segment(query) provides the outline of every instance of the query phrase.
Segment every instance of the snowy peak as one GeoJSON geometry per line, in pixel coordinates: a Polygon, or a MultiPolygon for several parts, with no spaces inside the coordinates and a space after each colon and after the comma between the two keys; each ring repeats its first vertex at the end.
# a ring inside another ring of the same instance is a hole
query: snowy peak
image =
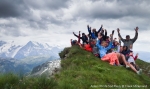
{"type": "Polygon", "coordinates": [[[48,43],[42,44],[34,41],[30,41],[18,51],[14,58],[18,59],[22,59],[26,57],[33,56],[48,56],[53,55],[58,57],[59,58],[57,54],[58,54],[58,50],[54,52],[51,50],[53,48],[47,44],[48,43]]]}
{"type": "Polygon", "coordinates": [[[15,45],[14,42],[15,41],[13,41],[9,43],[2,41],[0,41],[0,57],[5,58],[9,57],[7,58],[13,58],[17,52],[21,47],[20,45],[15,45]]]}
{"type": "Polygon", "coordinates": [[[51,45],[50,47],[47,43],[43,44],[33,41],[29,41],[25,46],[38,48],[45,49],[51,49],[51,45]]]}
{"type": "Polygon", "coordinates": [[[26,42],[28,43],[23,46],[17,45],[17,43],[16,45],[14,41],[10,42],[8,42],[0,41],[0,57],[5,58],[9,58],[22,59],[27,57],[40,56],[48,56],[50,57],[52,55],[56,57],[57,58],[59,58],[58,53],[59,51],[60,53],[60,49],[56,47],[53,47],[46,43],[43,44],[38,42],[32,41],[26,42]]]}
{"type": "Polygon", "coordinates": [[[8,42],[2,41],[0,41],[0,46],[2,46],[8,42]]]}
{"type": "Polygon", "coordinates": [[[39,65],[33,68],[33,69],[30,76],[36,76],[45,75],[49,76],[54,74],[58,72],[58,71],[61,67],[60,62],[61,64],[61,60],[52,60],[54,61],[49,61],[44,63],[41,65],[39,65]]]}

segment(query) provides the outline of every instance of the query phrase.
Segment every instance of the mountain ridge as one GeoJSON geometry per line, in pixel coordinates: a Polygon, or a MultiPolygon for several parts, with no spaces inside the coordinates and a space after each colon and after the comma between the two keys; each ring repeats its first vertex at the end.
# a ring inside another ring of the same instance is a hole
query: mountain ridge
{"type": "Polygon", "coordinates": [[[13,41],[9,43],[8,43],[4,41],[0,41],[0,50],[1,48],[0,57],[0,69],[1,73],[4,73],[13,72],[13,73],[21,71],[26,74],[27,72],[31,72],[32,68],[43,63],[47,61],[56,60],[54,59],[59,59],[59,55],[58,54],[61,50],[60,48],[51,46],[49,44],[45,43],[44,44],[37,42],[33,41],[29,41],[28,43],[24,45],[20,45],[14,44],[14,41],[13,41]],[[10,66],[7,66],[8,65],[10,66]],[[20,69],[21,68],[23,69],[20,69]]]}
{"type": "MultiPolygon", "coordinates": [[[[10,42],[9,43],[4,41],[0,41],[0,49],[1,49],[0,53],[0,57],[5,58],[9,58],[22,59],[26,57],[33,56],[37,56],[41,55],[46,56],[51,54],[55,52],[52,51],[54,51],[58,53],[58,52],[62,49],[58,48],[58,46],[53,46],[55,47],[48,45],[50,44],[45,43],[41,43],[33,41],[30,41],[28,42],[24,45],[20,45],[14,44],[14,41],[10,42]]],[[[58,57],[60,57],[56,54],[52,54],[54,55],[58,57]]]]}

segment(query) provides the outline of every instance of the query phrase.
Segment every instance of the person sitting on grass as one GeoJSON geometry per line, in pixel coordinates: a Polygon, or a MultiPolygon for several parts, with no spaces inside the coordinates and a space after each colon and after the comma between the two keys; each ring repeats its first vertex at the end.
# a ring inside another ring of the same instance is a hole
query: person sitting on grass
{"type": "MultiPolygon", "coordinates": [[[[108,47],[106,47],[107,43],[106,41],[102,41],[100,45],[99,42],[100,44],[100,40],[98,40],[96,46],[97,44],[97,46],[99,49],[99,53],[102,61],[107,61],[110,63],[108,64],[115,65],[119,66],[121,61],[122,62],[123,62],[127,69],[129,66],[132,70],[138,74],[140,74],[140,72],[136,70],[133,66],[134,65],[132,65],[126,61],[125,57],[123,57],[125,56],[119,53],[114,52],[106,54],[107,50],[109,50],[110,49],[112,45],[112,41],[111,40],[108,47]]],[[[101,38],[102,38],[102,36],[98,37],[101,38]]]]}
{"type": "Polygon", "coordinates": [[[125,56],[126,60],[127,61],[129,57],[129,55],[128,55],[130,51],[128,48],[128,46],[123,46],[123,49],[121,53],[125,56]]]}
{"type": "Polygon", "coordinates": [[[80,35],[80,31],[79,30],[78,41],[76,40],[71,40],[73,39],[70,40],[71,46],[76,45],[78,45],[80,42],[80,37],[79,39],[80,35]]]}
{"type": "Polygon", "coordinates": [[[120,45],[118,41],[114,41],[113,43],[113,47],[112,52],[118,52],[119,54],[120,50],[120,45]]]}
{"type": "Polygon", "coordinates": [[[88,42],[88,44],[84,43],[83,46],[81,43],[79,44],[80,48],[85,49],[87,51],[92,52],[92,48],[88,42]]]}
{"type": "Polygon", "coordinates": [[[71,46],[75,45],[79,45],[78,44],[77,40],[74,40],[70,39],[71,46]]]}
{"type": "Polygon", "coordinates": [[[129,55],[128,62],[134,66],[136,70],[140,71],[141,73],[142,69],[138,68],[140,67],[135,63],[136,58],[137,60],[138,54],[137,52],[136,56],[133,55],[133,51],[130,50],[129,55]]]}
{"type": "Polygon", "coordinates": [[[96,45],[97,40],[93,39],[88,41],[90,42],[89,43],[92,48],[92,52],[94,55],[95,56],[99,58],[99,51],[96,45]]]}

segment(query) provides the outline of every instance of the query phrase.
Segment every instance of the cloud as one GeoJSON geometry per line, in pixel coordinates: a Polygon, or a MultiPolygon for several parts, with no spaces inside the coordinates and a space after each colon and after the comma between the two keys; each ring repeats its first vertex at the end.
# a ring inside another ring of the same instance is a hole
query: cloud
{"type": "MultiPolygon", "coordinates": [[[[14,18],[20,23],[3,23],[3,21],[0,25],[2,29],[6,29],[11,31],[15,31],[14,30],[10,30],[15,28],[18,29],[18,27],[23,28],[28,28],[28,27],[33,29],[34,30],[47,30],[49,26],[49,24],[54,24],[61,25],[63,24],[63,20],[61,18],[62,15],[64,14],[62,10],[63,8],[67,8],[68,6],[69,0],[43,0],[35,0],[37,1],[29,0],[1,0],[0,3],[0,19],[5,18],[5,20],[8,20],[12,18],[14,18]],[[21,27],[23,23],[27,25],[25,27],[21,27]],[[21,20],[23,20],[23,22],[19,22],[21,20]],[[5,28],[6,26],[8,28],[5,28]],[[4,26],[5,24],[5,27],[4,26]]],[[[15,35],[13,34],[13,36],[17,36],[15,35]]],[[[18,33],[17,37],[19,35],[18,33]]],[[[9,35],[11,35],[10,33],[9,35]]],[[[20,35],[22,35],[21,33],[20,35]]]]}
{"type": "Polygon", "coordinates": [[[19,17],[24,15],[27,14],[28,10],[29,10],[27,6],[25,5],[23,0],[0,0],[0,18],[15,17],[19,17]]]}
{"type": "Polygon", "coordinates": [[[149,3],[149,1],[140,1],[131,0],[133,1],[126,0],[128,1],[118,0],[80,0],[78,1],[72,1],[72,2],[68,8],[62,11],[67,14],[65,14],[61,17],[65,22],[62,23],[68,22],[72,23],[71,24],[79,20],[86,20],[86,22],[90,23],[90,24],[95,21],[99,20],[100,23],[98,24],[103,24],[104,20],[108,23],[107,25],[111,24],[110,25],[114,27],[113,24],[113,23],[117,22],[117,27],[115,28],[125,26],[122,28],[125,28],[127,30],[131,30],[135,28],[137,25],[141,30],[139,31],[149,30],[150,23],[149,25],[150,19],[150,11],[147,9],[150,8],[149,3]]]}
{"type": "MultiPolygon", "coordinates": [[[[127,34],[133,37],[135,33],[134,29],[137,25],[139,28],[139,37],[137,41],[135,42],[134,47],[137,50],[147,50],[148,44],[150,42],[148,38],[149,38],[150,24],[150,9],[149,11],[150,6],[150,4],[149,6],[150,1],[146,0],[91,0],[0,0],[0,39],[3,40],[21,40],[18,42],[24,43],[30,40],[34,41],[39,41],[52,44],[53,45],[57,44],[61,45],[70,46],[70,39],[78,39],[71,33],[73,32],[78,33],[79,30],[84,33],[88,34],[87,28],[87,24],[88,24],[93,28],[99,29],[99,28],[103,23],[103,28],[107,29],[108,33],[109,34],[110,34],[112,30],[117,30],[115,29],[120,28],[121,32],[121,34],[124,38],[127,34]],[[138,46],[143,46],[141,45],[145,45],[143,48],[138,46]]],[[[115,37],[118,37],[116,31],[115,33],[115,37]]]]}
{"type": "Polygon", "coordinates": [[[124,0],[105,0],[107,1],[103,0],[97,0],[95,3],[95,0],[93,1],[94,0],[89,0],[89,1],[81,3],[82,1],[79,2],[74,4],[75,5],[77,9],[76,8],[76,13],[74,13],[78,16],[76,17],[80,17],[84,18],[85,17],[91,19],[89,18],[96,19],[115,19],[120,18],[133,16],[134,17],[143,17],[141,18],[149,17],[150,11],[146,10],[149,8],[150,8],[149,3],[149,1],[145,1],[137,0],[139,1],[134,0],[130,1],[131,0],[122,1],[124,0]]]}
{"type": "Polygon", "coordinates": [[[68,6],[68,4],[69,0],[35,0],[37,1],[33,0],[27,0],[25,1],[31,8],[35,9],[46,10],[56,10],[64,8],[67,8],[68,6]]]}

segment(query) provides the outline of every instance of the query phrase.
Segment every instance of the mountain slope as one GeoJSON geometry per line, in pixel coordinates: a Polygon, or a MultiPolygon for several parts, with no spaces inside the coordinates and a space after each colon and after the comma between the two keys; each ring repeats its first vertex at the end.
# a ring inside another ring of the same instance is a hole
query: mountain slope
{"type": "MultiPolygon", "coordinates": [[[[94,89],[92,88],[102,89],[107,87],[112,88],[121,88],[126,87],[124,88],[132,87],[132,89],[136,89],[140,87],[140,89],[150,88],[150,77],[147,76],[144,71],[141,75],[138,75],[135,73],[130,69],[126,69],[125,67],[115,66],[109,65],[109,63],[102,61],[98,58],[97,58],[90,53],[83,50],[78,47],[74,46],[74,47],[64,49],[64,51],[63,51],[59,54],[61,58],[65,58],[65,59],[61,61],[61,66],[62,68],[60,74],[56,74],[55,77],[55,78],[58,82],[58,88],[62,88],[73,89],[90,89],[88,88],[94,89]]],[[[146,63],[140,60],[138,60],[138,64],[142,63],[142,65],[145,65],[146,63]]],[[[149,62],[148,64],[147,62],[147,66],[150,66],[149,62]]],[[[144,66],[143,68],[145,68],[144,66]]]]}
{"type": "MultiPolygon", "coordinates": [[[[130,69],[126,69],[125,67],[117,66],[113,66],[109,65],[109,63],[101,61],[99,58],[97,58],[90,53],[85,51],[77,46],[75,46],[70,48],[66,48],[59,54],[62,59],[61,62],[61,69],[58,73],[53,76],[49,78],[45,77],[21,77],[21,78],[11,74],[3,75],[0,74],[0,88],[5,89],[5,88],[10,89],[59,89],[111,89],[138,89],[150,89],[150,77],[148,76],[146,71],[149,71],[149,68],[150,64],[140,60],[137,60],[137,63],[145,70],[140,76],[135,73],[130,69]]],[[[38,66],[34,71],[35,73],[45,67],[43,67],[38,66]]],[[[49,63],[46,63],[42,65],[46,67],[49,66],[49,63]]]]}
{"type": "Polygon", "coordinates": [[[31,73],[32,74],[28,76],[40,76],[45,75],[46,76],[50,76],[56,73],[60,68],[60,64],[61,60],[57,60],[59,59],[56,60],[48,61],[42,64],[43,65],[39,65],[35,67],[34,67],[31,73]]]}
{"type": "Polygon", "coordinates": [[[0,41],[0,57],[5,58],[14,58],[14,57],[18,51],[23,47],[19,45],[15,45],[14,42],[15,41],[13,41],[9,43],[4,41],[0,41]]]}
{"type": "Polygon", "coordinates": [[[51,56],[52,57],[43,57],[39,56],[35,56],[33,57],[29,57],[21,60],[17,60],[12,58],[5,59],[7,58],[2,59],[4,58],[0,58],[0,73],[10,73],[8,72],[15,73],[20,73],[20,72],[24,75],[30,73],[34,67],[46,62],[46,61],[50,61],[55,60],[55,57],[51,56]]]}

